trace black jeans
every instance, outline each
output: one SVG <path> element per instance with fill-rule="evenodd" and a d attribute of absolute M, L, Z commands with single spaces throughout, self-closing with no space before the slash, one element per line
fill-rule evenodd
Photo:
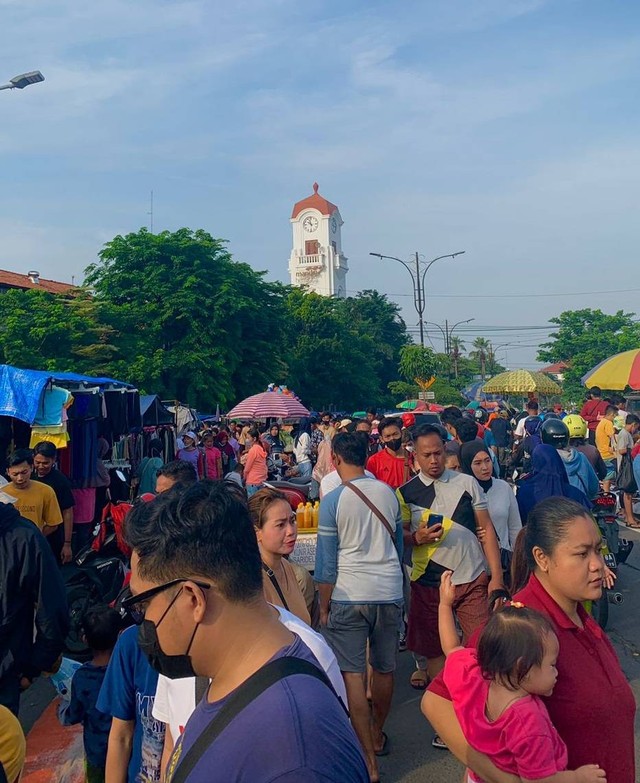
<path fill-rule="evenodd" d="M 20 700 L 20 687 L 17 675 L 9 674 L 0 681 L 0 705 L 4 706 L 11 711 L 14 715 L 18 715 Z"/>

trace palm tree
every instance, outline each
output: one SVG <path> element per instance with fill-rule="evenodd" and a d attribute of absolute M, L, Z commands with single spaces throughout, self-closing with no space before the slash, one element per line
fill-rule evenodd
<path fill-rule="evenodd" d="M 464 346 L 464 342 L 461 337 L 453 336 L 450 340 L 450 358 L 453 364 L 455 377 L 457 380 L 459 373 L 459 362 L 463 355 Z"/>
<path fill-rule="evenodd" d="M 486 339 L 478 336 L 473 343 L 474 351 L 470 352 L 469 357 L 478 361 L 480 365 L 481 375 L 482 380 L 485 380 L 486 376 L 486 368 L 487 360 L 491 353 L 491 343 Z"/>

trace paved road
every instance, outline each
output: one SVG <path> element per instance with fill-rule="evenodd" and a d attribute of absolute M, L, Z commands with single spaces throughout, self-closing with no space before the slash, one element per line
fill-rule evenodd
<path fill-rule="evenodd" d="M 386 729 L 390 739 L 390 755 L 379 760 L 383 783 L 423 783 L 435 781 L 439 783 L 459 783 L 462 779 L 462 768 L 448 752 L 434 749 L 431 745 L 433 731 L 420 712 L 421 693 L 414 690 L 408 684 L 413 662 L 409 652 L 399 655 L 399 663 L 393 707 Z M 618 588 L 625 596 L 625 604 L 611 607 L 608 631 L 619 653 L 622 665 L 636 695 L 636 702 L 640 705 L 640 583 L 640 534 L 632 531 L 622 534 L 634 540 L 636 545 L 627 565 L 621 566 Z M 39 681 L 22 697 L 21 718 L 24 727 L 27 731 L 52 698 L 53 687 L 45 681 Z M 605 714 L 602 731 L 615 731 L 615 704 L 602 706 Z M 636 749 L 637 767 L 640 773 L 640 717 L 636 718 Z"/>
<path fill-rule="evenodd" d="M 391 751 L 389 755 L 380 759 L 381 778 L 384 783 L 461 783 L 463 767 L 446 751 L 436 750 L 431 745 L 433 731 L 420 712 L 421 695 L 409 686 L 408 682 L 412 669 L 412 656 L 403 652 L 400 656 L 393 707 L 386 729 L 389 738 Z M 610 606 L 610 617 L 607 631 L 612 639 L 620 657 L 622 665 L 636 696 L 636 703 L 640 706 L 640 533 L 621 529 L 621 535 L 635 541 L 635 547 L 629 559 L 629 565 L 620 566 L 618 589 L 624 594 L 625 603 L 620 606 Z M 615 705 L 602 705 L 610 717 L 603 719 L 603 732 L 615 731 Z M 640 781 L 640 713 L 636 717 L 636 767 Z"/>

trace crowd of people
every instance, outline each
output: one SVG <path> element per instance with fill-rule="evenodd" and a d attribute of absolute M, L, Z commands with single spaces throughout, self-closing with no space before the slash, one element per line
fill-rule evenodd
<path fill-rule="evenodd" d="M 372 408 L 359 420 L 325 412 L 294 424 L 230 422 L 183 433 L 174 460 L 164 464 L 159 446 L 140 465 L 132 487 L 139 497 L 125 519 L 123 535 L 130 554 L 130 581 L 116 608 L 95 604 L 82 619 L 89 657 L 75 673 L 58 713 L 64 725 L 83 724 L 87 781 L 243 782 L 380 781 L 379 758 L 394 753 L 387 728 L 398 656 L 408 650 L 415 663 L 409 685 L 424 692 L 421 710 L 434 728 L 433 747 L 453 753 L 467 768 L 467 781 L 634 782 L 634 698 L 610 642 L 587 610 L 615 578 L 603 561 L 601 536 L 590 514 L 592 500 L 615 483 L 621 488 L 620 523 L 636 529 L 633 486 L 622 479 L 625 465 L 640 478 L 639 418 L 594 389 L 581 411 L 565 412 L 558 405 L 543 412 L 532 398 L 524 410 L 447 407 L 433 423 L 421 424 L 415 414 L 381 416 Z M 85 542 L 74 522 L 70 484 L 56 467 L 55 446 L 45 442 L 12 455 L 0 493 L 0 550 L 5 588 L 0 597 L 0 626 L 7 641 L 0 662 L 0 721 L 14 727 L 21 694 L 41 674 L 56 670 L 69 624 L 61 570 Z M 315 565 L 311 572 L 294 561 L 298 529 L 287 486 L 304 487 L 309 499 L 320 499 Z M 616 711 L 616 732 L 604 732 L 598 714 L 613 699 Z M 6 778 L 15 782 L 15 762 Z"/>

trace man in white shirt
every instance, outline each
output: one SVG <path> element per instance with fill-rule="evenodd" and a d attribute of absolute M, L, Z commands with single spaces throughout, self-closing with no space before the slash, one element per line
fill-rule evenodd
<path fill-rule="evenodd" d="M 335 653 L 346 684 L 352 723 L 363 749 L 371 780 L 378 779 L 377 755 L 385 754 L 387 739 L 383 729 L 390 708 L 403 603 L 402 555 L 403 541 L 402 519 L 399 502 L 390 486 L 365 475 L 364 467 L 367 457 L 368 438 L 362 433 L 337 433 L 332 442 L 333 461 L 343 484 L 325 496 L 321 504 L 314 577 L 319 586 L 321 631 Z M 371 710 L 367 701 L 364 681 L 369 643 L 369 661 L 373 670 L 371 681 Z"/>

